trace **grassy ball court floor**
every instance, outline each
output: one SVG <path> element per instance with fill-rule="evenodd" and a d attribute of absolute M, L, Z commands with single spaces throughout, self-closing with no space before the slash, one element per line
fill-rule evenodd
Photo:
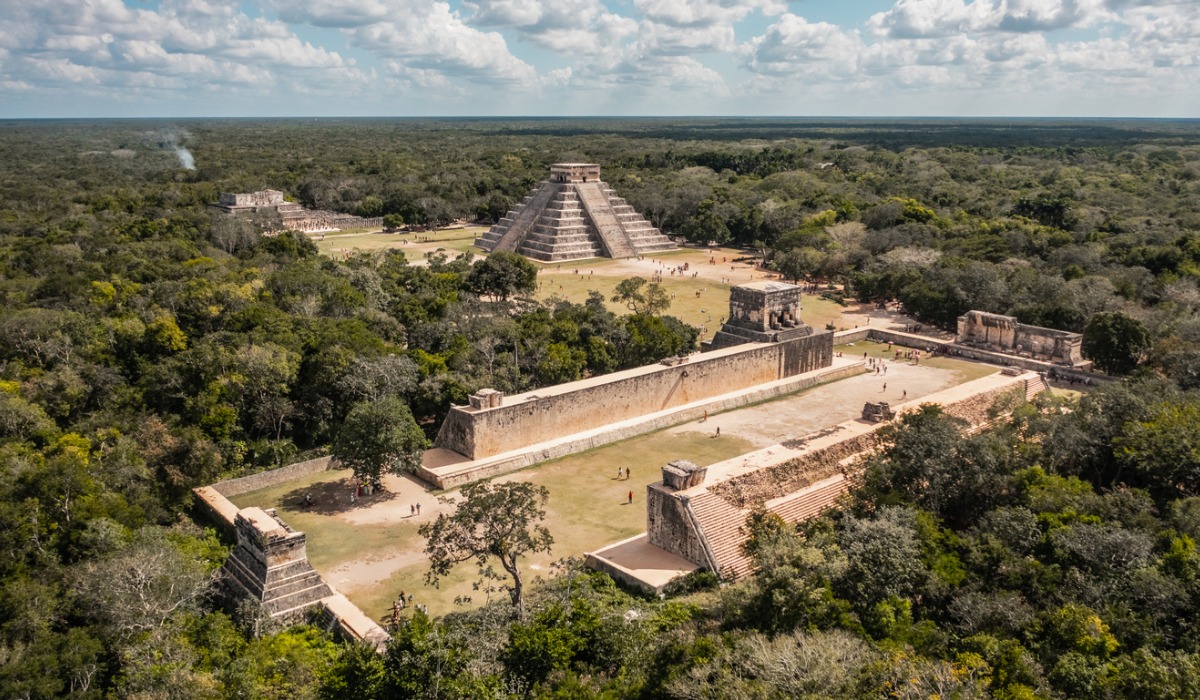
<path fill-rule="evenodd" d="M 712 416 L 707 424 L 688 423 L 535 466 L 501 478 L 528 481 L 546 486 L 550 493 L 546 522 L 556 540 L 552 553 L 527 560 L 529 577 L 547 573 L 554 561 L 601 547 L 645 531 L 645 485 L 659 480 L 661 466 L 676 458 L 711 464 L 855 417 L 865 399 L 888 398 L 899 401 L 902 389 L 912 398 L 995 372 L 995 367 L 948 358 L 935 358 L 918 366 L 894 365 L 888 379 L 892 396 L 878 393 L 880 379 L 866 375 L 819 386 L 794 395 Z M 309 557 L 326 579 L 373 617 L 382 618 L 398 591 L 406 591 L 439 615 L 454 610 L 456 597 L 471 597 L 473 603 L 482 603 L 487 594 L 471 590 L 476 571 L 472 565 L 462 565 L 436 589 L 423 584 L 427 567 L 417 529 L 446 508 L 416 480 L 392 476 L 385 478 L 385 492 L 349 504 L 349 472 L 338 470 L 231 498 L 237 506 L 275 507 L 288 524 L 307 533 Z M 885 356 L 887 347 L 872 342 L 840 347 L 847 355 L 867 352 L 872 356 Z M 617 480 L 617 467 L 632 469 L 632 478 Z M 309 509 L 301 505 L 310 492 L 318 503 Z M 423 504 L 420 517 L 411 512 L 416 502 Z M 716 425 L 725 426 L 718 438 L 713 433 Z M 627 504 L 629 491 L 634 493 L 634 504 Z"/>

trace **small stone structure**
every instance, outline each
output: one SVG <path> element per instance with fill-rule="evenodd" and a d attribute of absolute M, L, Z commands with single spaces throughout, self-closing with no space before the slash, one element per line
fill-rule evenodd
<path fill-rule="evenodd" d="M 956 344 L 1000 353 L 1009 354 L 1081 369 L 1090 367 L 1091 363 L 1083 358 L 1081 352 L 1082 334 L 1028 325 L 1019 323 L 1015 317 L 972 310 L 959 317 Z"/>
<path fill-rule="evenodd" d="M 888 402 L 866 402 L 862 410 L 862 419 L 869 422 L 875 423 L 890 420 L 893 416 Z"/>
<path fill-rule="evenodd" d="M 307 560 L 305 534 L 293 530 L 277 517 L 274 510 L 251 507 L 238 510 L 235 520 L 236 545 L 223 566 L 224 580 L 229 591 L 236 597 L 253 599 L 260 602 L 272 618 L 293 622 L 303 618 L 306 611 L 335 593 Z"/>
<path fill-rule="evenodd" d="M 487 251 L 512 251 L 540 261 L 554 262 L 596 257 L 624 258 L 677 248 L 670 240 L 641 216 L 600 179 L 600 165 L 587 163 L 558 163 L 550 166 L 550 178 L 531 191 L 515 209 L 511 211 L 474 243 Z"/>
<path fill-rule="evenodd" d="M 287 202 L 282 192 L 274 189 L 248 193 L 220 193 L 219 201 L 212 206 L 228 214 L 276 213 L 281 218 L 281 229 L 310 232 L 336 230 L 343 228 L 376 227 L 382 225 L 382 217 L 363 218 L 343 213 L 324 210 L 310 210 L 297 203 Z"/>
<path fill-rule="evenodd" d="M 800 321 L 801 301 L 801 288 L 796 285 L 774 281 L 765 281 L 737 285 L 730 289 L 730 315 L 711 342 L 710 348 L 717 349 L 749 342 L 773 342 L 811 335 L 814 329 Z"/>

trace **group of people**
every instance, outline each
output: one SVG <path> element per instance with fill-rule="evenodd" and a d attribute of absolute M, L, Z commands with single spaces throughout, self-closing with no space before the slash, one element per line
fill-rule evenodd
<path fill-rule="evenodd" d="M 428 615 L 428 607 L 423 604 L 414 604 L 414 597 L 411 593 L 406 596 L 404 591 L 400 591 L 398 598 L 392 602 L 390 619 L 391 625 L 395 626 L 399 624 L 400 612 L 409 607 Z"/>

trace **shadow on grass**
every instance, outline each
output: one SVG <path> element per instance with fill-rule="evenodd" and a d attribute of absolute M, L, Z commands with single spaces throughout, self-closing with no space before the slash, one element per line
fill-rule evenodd
<path fill-rule="evenodd" d="M 371 496 L 364 495 L 359 496 L 354 504 L 350 504 L 351 479 L 347 477 L 335 481 L 321 482 L 295 489 L 282 495 L 281 505 L 287 508 L 325 515 L 337 515 L 358 507 L 368 507 L 398 498 L 400 494 L 383 489 L 376 489 Z M 311 496 L 312 504 L 306 504 L 306 496 Z"/>

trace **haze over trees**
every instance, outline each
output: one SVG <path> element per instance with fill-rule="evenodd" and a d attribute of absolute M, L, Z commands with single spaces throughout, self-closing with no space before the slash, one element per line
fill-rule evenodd
<path fill-rule="evenodd" d="M 1190 122 L 1011 123 L 767 120 L 623 121 L 234 120 L 189 122 L 184 140 L 198 169 L 182 170 L 157 121 L 0 124 L 0 294 L 0 689 L 15 697 L 335 697 L 352 687 L 361 697 L 703 697 L 714 692 L 766 697 L 884 697 L 901 689 L 921 696 L 1023 698 L 1189 697 L 1200 683 L 1196 429 L 1200 363 L 1200 138 Z M 852 297 L 899 301 L 921 321 L 948 328 L 968 308 L 1011 314 L 1023 322 L 1094 333 L 1088 349 L 1107 370 L 1133 375 L 1066 405 L 1048 404 L 973 436 L 929 411 L 899 425 L 852 507 L 795 531 L 763 518 L 754 526 L 760 576 L 735 586 L 662 601 L 640 600 L 577 568 L 541 583 L 522 582 L 523 621 L 511 621 L 512 600 L 434 620 L 414 615 L 384 658 L 333 641 L 317 628 L 263 629 L 253 611 L 223 609 L 210 583 L 229 546 L 188 518 L 192 487 L 313 456 L 353 437 L 355 406 L 391 406 L 400 448 L 377 456 L 382 469 L 434 432 L 450 406 L 483 386 L 516 392 L 650 362 L 694 348 L 697 333 L 652 304 L 618 317 L 598 294 L 581 303 L 530 301 L 525 268 L 435 257 L 423 268 L 390 251 L 330 260 L 300 233 L 269 237 L 205 208 L 221 192 L 277 188 L 308 206 L 423 224 L 500 215 L 564 156 L 602 163 L 607 181 L 665 231 L 752 247 L 797 280 L 848 282 Z"/>

